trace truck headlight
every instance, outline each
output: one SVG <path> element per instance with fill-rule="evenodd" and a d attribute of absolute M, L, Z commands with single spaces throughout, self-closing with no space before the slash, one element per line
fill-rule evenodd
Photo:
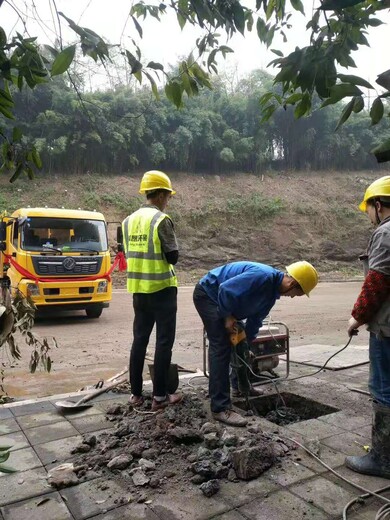
<path fill-rule="evenodd" d="M 97 293 L 103 293 L 107 292 L 107 290 L 108 284 L 106 280 L 104 281 L 100 281 L 98 284 Z"/>
<path fill-rule="evenodd" d="M 30 296 L 39 296 L 39 287 L 37 284 L 31 283 L 29 284 L 27 284 L 27 294 Z"/>

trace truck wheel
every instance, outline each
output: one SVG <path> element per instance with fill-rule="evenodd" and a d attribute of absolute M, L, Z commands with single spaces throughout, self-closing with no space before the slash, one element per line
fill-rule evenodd
<path fill-rule="evenodd" d="M 91 319 L 95 319 L 100 317 L 102 313 L 103 309 L 103 308 L 98 306 L 94 307 L 90 306 L 92 307 L 88 307 L 85 309 L 87 317 Z"/>

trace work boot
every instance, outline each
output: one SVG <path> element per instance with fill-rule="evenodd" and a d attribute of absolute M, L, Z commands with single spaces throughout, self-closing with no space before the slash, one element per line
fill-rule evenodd
<path fill-rule="evenodd" d="M 154 399 L 153 398 L 151 409 L 154 412 L 161 410 L 165 408 L 170 405 L 174 405 L 180 403 L 183 398 L 183 395 L 179 393 L 175 393 L 173 394 L 168 394 L 165 400 L 163 401 L 158 401 Z"/>
<path fill-rule="evenodd" d="M 231 426 L 245 427 L 248 421 L 243 417 L 237 413 L 230 409 L 226 410 L 212 413 L 213 418 L 218 421 L 222 422 Z"/>
<path fill-rule="evenodd" d="M 135 408 L 140 406 L 144 403 L 144 399 L 143 396 L 137 396 L 133 394 L 132 394 L 129 400 L 129 404 Z"/>
<path fill-rule="evenodd" d="M 356 472 L 364 474 L 377 476 L 390 479 L 390 407 L 374 401 L 373 406 L 372 442 L 372 448 L 368 454 L 360 457 L 356 456 L 350 456 L 345 459 L 345 463 L 347 467 Z"/>
<path fill-rule="evenodd" d="M 254 388 L 256 387 L 251 386 L 249 390 L 249 397 L 258 397 L 264 394 L 264 390 L 259 388 Z M 238 390 L 240 389 L 233 388 L 232 391 L 232 397 L 238 398 L 239 397 L 245 397 L 245 395 L 243 393 Z"/>

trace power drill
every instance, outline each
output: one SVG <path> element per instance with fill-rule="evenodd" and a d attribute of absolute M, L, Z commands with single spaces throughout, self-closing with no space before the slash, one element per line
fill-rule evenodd
<path fill-rule="evenodd" d="M 241 394 L 248 398 L 251 385 L 248 376 L 248 366 L 250 363 L 250 352 L 243 323 L 239 321 L 237 321 L 234 327 L 234 331 L 230 335 L 230 341 L 232 346 L 231 363 L 232 368 L 236 371 L 238 383 L 238 389 Z"/>

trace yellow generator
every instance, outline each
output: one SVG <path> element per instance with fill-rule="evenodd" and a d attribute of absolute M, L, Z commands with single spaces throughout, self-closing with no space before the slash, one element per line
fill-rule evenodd
<path fill-rule="evenodd" d="M 103 214 L 97 212 L 49 208 L 23 208 L 16 210 L 11 216 L 3 218 L 7 222 L 6 231 L 6 240 L 5 261 L 8 266 L 7 274 L 10 279 L 13 295 L 18 290 L 33 300 L 39 310 L 85 310 L 88 318 L 97 318 L 101 315 L 103 308 L 108 307 L 112 293 L 112 285 L 110 277 L 111 262 L 107 234 L 107 227 Z"/>

